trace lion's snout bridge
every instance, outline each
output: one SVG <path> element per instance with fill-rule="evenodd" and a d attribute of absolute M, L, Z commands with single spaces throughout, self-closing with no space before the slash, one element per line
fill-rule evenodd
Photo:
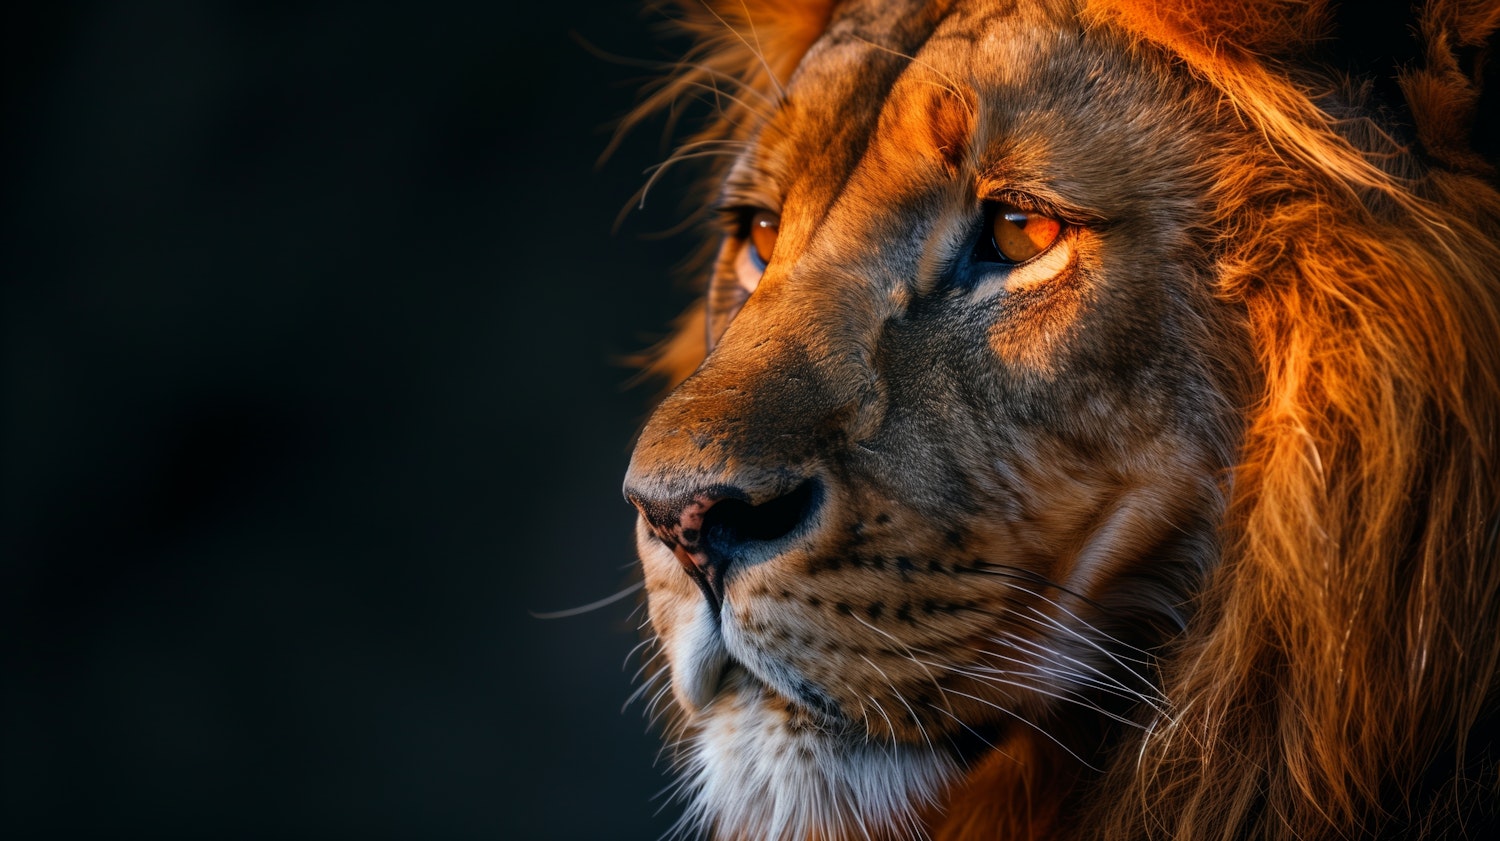
<path fill-rule="evenodd" d="M 840 497 L 841 482 L 829 467 L 829 451 L 849 435 L 848 427 L 858 416 L 858 385 L 871 379 L 867 370 L 850 362 L 851 355 L 811 354 L 802 343 L 785 340 L 771 323 L 763 333 L 731 331 L 709 360 L 658 407 L 639 436 L 623 490 L 652 534 L 671 551 L 717 613 L 738 571 L 809 551 L 825 541 L 830 501 Z M 810 331 L 828 323 L 810 322 L 804 310 L 792 306 L 781 312 L 771 307 L 755 317 L 792 319 Z"/>

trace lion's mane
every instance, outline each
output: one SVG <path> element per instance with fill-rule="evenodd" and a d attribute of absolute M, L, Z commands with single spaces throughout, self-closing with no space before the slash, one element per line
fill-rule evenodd
<path fill-rule="evenodd" d="M 1176 707 L 1112 773 L 1124 796 L 1101 833 L 1105 837 L 1313 837 L 1456 832 L 1457 826 L 1428 825 L 1463 814 L 1460 802 L 1496 804 L 1495 757 L 1480 743 L 1495 699 L 1500 635 L 1500 296 L 1497 292 L 1500 198 L 1481 175 L 1490 172 L 1466 145 L 1477 94 L 1454 57 L 1455 47 L 1481 45 L 1500 22 L 1500 5 L 1434 2 L 1425 9 L 1426 64 L 1400 78 L 1421 146 L 1431 160 L 1422 163 L 1361 120 L 1343 120 L 1278 69 L 1278 55 L 1316 38 L 1327 3 L 1151 3 L 1094 3 L 1094 14 L 1173 54 L 1216 87 L 1264 141 L 1222 151 L 1218 230 L 1227 231 L 1218 294 L 1246 306 L 1262 384 L 1250 411 L 1226 523 L 1225 553 L 1192 625 L 1166 668 L 1164 691 Z"/>
<path fill-rule="evenodd" d="M 1357 84 L 1338 91 L 1302 69 L 1302 60 L 1325 33 L 1330 4 L 1261 0 L 1223 2 L 1092 0 L 1083 12 L 1088 25 L 1122 30 L 1138 50 L 1163 52 L 1216 91 L 1245 127 L 1242 144 L 1205 151 L 1217 173 L 1216 216 L 1201 225 L 1217 238 L 1217 296 L 1243 310 L 1253 352 L 1241 450 L 1230 477 L 1221 557 L 1188 627 L 1162 659 L 1160 680 L 1171 711 L 1146 719 L 1143 732 L 1127 731 L 1104 779 L 1070 795 L 1086 809 L 1078 834 L 1099 838 L 1263 839 L 1482 835 L 1500 812 L 1500 742 L 1494 737 L 1500 653 L 1500 203 L 1490 167 L 1468 144 L 1479 91 L 1458 57 L 1484 44 L 1500 23 L 1500 3 L 1434 0 L 1423 7 L 1418 24 L 1426 58 L 1398 79 L 1416 142 L 1403 145 L 1362 115 Z M 684 147 L 685 153 L 746 137 L 757 97 L 770 96 L 827 20 L 826 4 L 774 2 L 754 18 L 744 4 L 684 4 L 676 13 L 699 46 L 630 122 L 686 94 L 710 92 L 717 115 Z M 700 316 L 694 313 L 658 357 L 655 368 L 672 382 L 684 378 L 704 355 Z"/>

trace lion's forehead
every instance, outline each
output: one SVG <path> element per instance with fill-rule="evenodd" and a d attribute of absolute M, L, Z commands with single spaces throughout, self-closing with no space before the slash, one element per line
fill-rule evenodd
<path fill-rule="evenodd" d="M 1051 48 L 1048 36 L 1057 26 L 1021 16 L 1011 4 L 983 3 L 904 4 L 855 3 L 842 6 L 823 37 L 808 51 L 788 85 L 788 95 L 762 131 L 754 159 L 773 163 L 768 168 L 783 181 L 783 192 L 801 191 L 804 204 L 825 206 L 848 188 L 852 174 L 867 160 L 872 146 L 927 152 L 933 124 L 964 122 L 971 131 L 976 104 L 1004 86 L 1021 87 L 1046 65 L 1038 56 Z M 922 166 L 907 170 L 908 183 L 929 181 Z M 884 182 L 878 186 L 886 191 L 900 186 Z"/>
<path fill-rule="evenodd" d="M 805 55 L 780 102 L 726 180 L 726 192 L 765 196 L 784 214 L 780 249 L 808 260 L 853 268 L 849 282 L 867 282 L 872 275 L 849 263 L 852 255 L 888 269 L 905 261 L 914 268 L 903 275 L 919 278 L 923 256 L 970 224 L 981 193 L 1010 189 L 1040 197 L 1080 218 L 1102 220 L 1153 218 L 1163 233 L 1185 227 L 1204 212 L 1190 197 L 1201 196 L 1203 119 L 1191 119 L 1187 82 L 1138 65 L 1126 52 L 1089 39 L 1113 37 L 1085 30 L 1075 19 L 1045 5 L 974 2 L 873 9 L 867 2 L 841 6 L 828 31 Z M 771 266 L 769 280 L 791 267 Z M 877 241 L 879 252 L 862 246 Z"/>

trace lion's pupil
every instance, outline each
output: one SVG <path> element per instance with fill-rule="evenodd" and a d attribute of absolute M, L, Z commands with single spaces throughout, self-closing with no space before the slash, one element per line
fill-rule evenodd
<path fill-rule="evenodd" d="M 750 236 L 751 244 L 762 264 L 769 263 L 772 257 L 779 230 L 779 217 L 775 214 L 768 211 L 758 211 L 752 219 L 750 225 Z"/>
<path fill-rule="evenodd" d="M 1018 263 L 1029 259 L 1043 252 L 1055 242 L 1060 232 L 1060 223 L 1052 218 L 1014 208 L 1008 208 L 996 213 L 992 227 L 992 235 L 996 251 L 1005 260 Z"/>

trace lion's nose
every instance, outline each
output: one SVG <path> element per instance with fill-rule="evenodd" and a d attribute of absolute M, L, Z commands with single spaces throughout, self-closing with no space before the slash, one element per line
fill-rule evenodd
<path fill-rule="evenodd" d="M 726 577 L 734 566 L 758 562 L 776 556 L 785 540 L 801 530 L 813 516 L 821 498 L 821 485 L 815 480 L 803 480 L 790 491 L 755 504 L 744 490 L 730 485 L 716 485 L 685 493 L 668 491 L 653 493 L 628 482 L 624 494 L 637 508 L 658 539 L 671 549 L 685 570 L 699 586 L 716 615 L 724 602 Z"/>

